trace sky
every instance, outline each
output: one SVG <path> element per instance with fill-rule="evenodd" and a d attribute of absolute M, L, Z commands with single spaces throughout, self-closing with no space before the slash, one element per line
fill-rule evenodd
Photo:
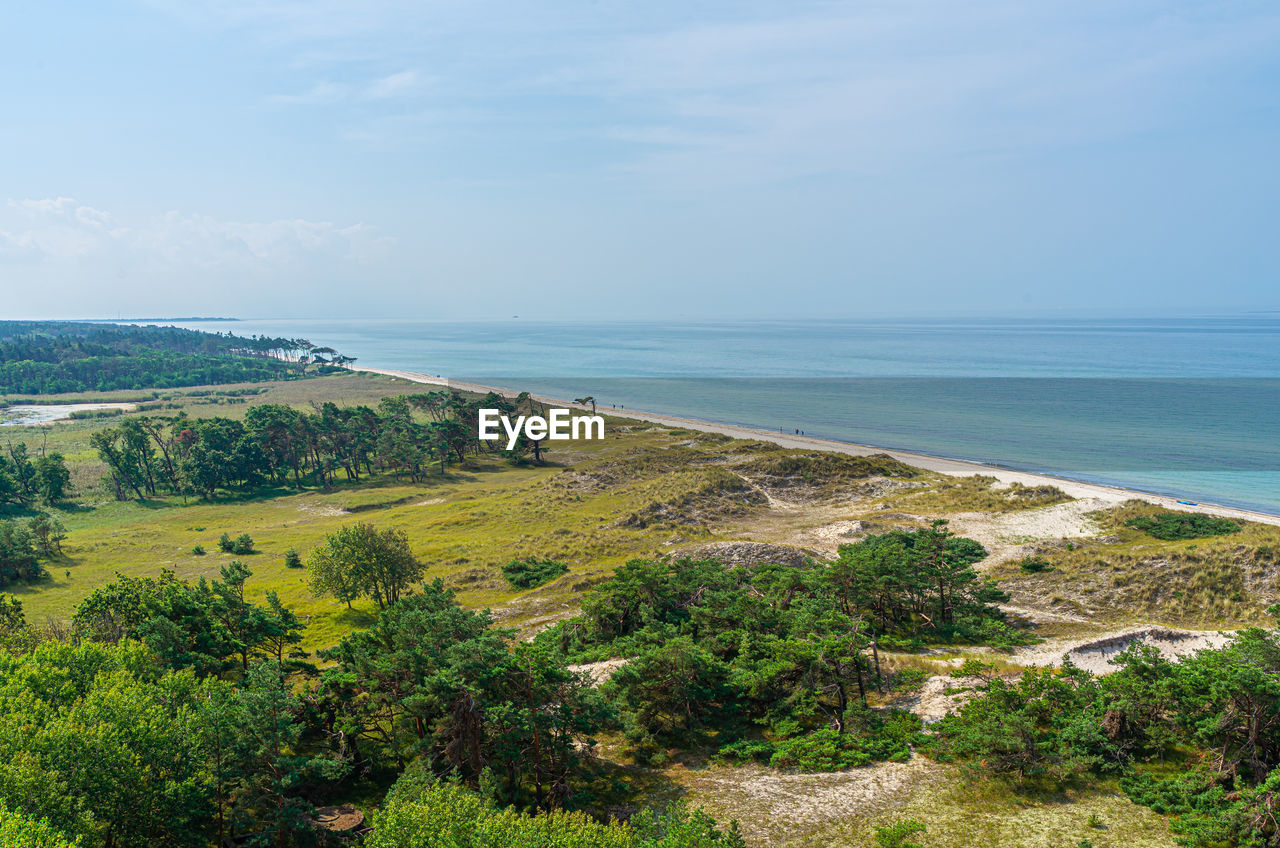
<path fill-rule="evenodd" d="M 4 3 L 0 33 L 0 317 L 406 317 L 443 320 L 519 316 L 576 319 L 1235 313 L 1280 309 L 1280 8 L 1273 0 L 1180 3 L 1175 0 L 886 0 L 882 2 L 591 0 L 516 2 L 408 0 L 101 0 L 78 2 Z"/>

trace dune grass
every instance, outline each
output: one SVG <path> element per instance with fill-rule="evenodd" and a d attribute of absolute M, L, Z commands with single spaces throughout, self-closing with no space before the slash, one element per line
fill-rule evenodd
<path fill-rule="evenodd" d="M 1158 539 L 1130 525 L 1134 519 L 1159 514 L 1160 508 L 1143 502 L 1134 501 L 1093 514 L 1106 532 L 1102 537 L 1043 547 L 1035 556 L 1046 560 L 1053 570 L 1034 574 L 1023 573 L 1016 562 L 1003 563 L 990 571 L 1019 606 L 1037 607 L 1118 624 L 1137 622 L 1207 629 L 1269 624 L 1272 619 L 1265 610 L 1280 599 L 1280 526 L 1243 522 L 1239 531 L 1229 535 L 1167 541 Z"/>
<path fill-rule="evenodd" d="M 944 479 L 921 491 L 896 498 L 896 506 L 915 511 L 926 511 L 935 513 L 970 512 L 1004 513 L 1048 506 L 1073 500 L 1057 487 L 1049 485 L 1029 487 L 1016 482 L 1006 487 L 999 486 L 997 478 L 984 474 Z"/>

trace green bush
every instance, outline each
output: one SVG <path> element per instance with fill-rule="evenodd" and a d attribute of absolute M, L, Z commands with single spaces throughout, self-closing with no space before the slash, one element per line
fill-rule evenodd
<path fill-rule="evenodd" d="M 1041 557 L 1025 557 L 1019 564 L 1020 569 L 1026 573 L 1041 573 L 1055 570 L 1048 561 Z"/>
<path fill-rule="evenodd" d="M 823 728 L 806 735 L 779 742 L 769 763 L 775 767 L 808 772 L 829 772 L 864 765 L 870 761 L 869 755 L 847 744 L 843 736 L 832 728 Z"/>
<path fill-rule="evenodd" d="M 228 533 L 223 532 L 218 541 L 219 550 L 225 553 L 233 553 L 235 544 Z"/>
<path fill-rule="evenodd" d="M 255 553 L 254 541 L 248 533 L 242 533 L 233 541 L 230 552 L 237 555 L 247 555 Z"/>
<path fill-rule="evenodd" d="M 921 843 L 911 841 L 909 837 L 926 832 L 926 826 L 921 822 L 915 819 L 905 819 L 886 826 L 876 828 L 875 833 L 877 848 L 923 848 Z"/>
<path fill-rule="evenodd" d="M 196 544 L 191 551 L 193 555 L 202 556 L 206 554 L 205 548 L 200 544 Z"/>
<path fill-rule="evenodd" d="M 740 740 L 723 746 L 717 752 L 718 758 L 735 762 L 768 762 L 775 752 L 775 746 L 766 740 Z"/>
<path fill-rule="evenodd" d="M 1212 536 L 1228 535 L 1240 531 L 1240 525 L 1235 521 L 1197 513 L 1175 512 L 1165 512 L 1150 516 L 1139 516 L 1125 522 L 1126 526 L 1140 530 L 1156 538 L 1168 541 L 1191 539 Z"/>
<path fill-rule="evenodd" d="M 286 552 L 284 558 L 285 566 L 289 568 L 294 568 L 296 569 L 304 567 L 301 557 L 295 549 L 291 547 Z"/>
<path fill-rule="evenodd" d="M 844 734 L 828 727 L 778 742 L 769 763 L 776 767 L 809 772 L 834 771 L 864 765 L 874 760 L 905 761 L 910 758 L 912 744 L 921 740 L 921 723 L 918 717 L 904 710 L 879 711 L 854 707 L 846 716 Z"/>
<path fill-rule="evenodd" d="M 903 692 L 918 691 L 923 685 L 930 675 L 924 669 L 909 667 L 895 672 L 892 676 L 890 685 L 893 690 Z"/>
<path fill-rule="evenodd" d="M 646 811 L 634 816 L 629 823 L 596 821 L 582 812 L 523 813 L 511 808 L 499 808 L 480 795 L 450 783 L 394 788 L 384 808 L 373 816 L 373 830 L 364 843 L 367 848 L 507 848 L 511 846 L 537 846 L 541 848 L 744 848 L 744 843 L 732 824 L 726 834 L 717 829 L 714 820 L 699 810 L 691 811 L 678 801 L 659 817 Z"/>
<path fill-rule="evenodd" d="M 502 573 L 512 587 L 519 589 L 530 589 L 544 584 L 567 572 L 568 568 L 567 564 L 547 558 L 530 557 L 513 560 L 502 567 Z"/>

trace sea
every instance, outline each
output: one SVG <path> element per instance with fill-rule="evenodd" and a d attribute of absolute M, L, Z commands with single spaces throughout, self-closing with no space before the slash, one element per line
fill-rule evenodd
<path fill-rule="evenodd" d="M 906 450 L 1148 491 L 1188 500 L 1280 514 L 1280 314 L 1146 319 L 860 320 L 657 322 L 438 321 L 406 319 L 183 321 L 174 324 L 216 332 L 305 339 L 357 358 L 357 365 L 407 370 L 569 399 L 591 396 L 600 404 Z"/>

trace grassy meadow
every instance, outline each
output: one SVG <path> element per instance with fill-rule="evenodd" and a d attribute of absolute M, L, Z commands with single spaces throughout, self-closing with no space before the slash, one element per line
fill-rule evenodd
<path fill-rule="evenodd" d="M 456 588 L 464 605 L 491 608 L 512 626 L 536 626 L 566 615 L 576 594 L 629 558 L 661 556 L 682 543 L 710 539 L 726 519 L 742 518 L 765 499 L 719 466 L 745 457 L 765 474 L 775 462 L 801 452 L 755 443 L 744 446 L 724 438 L 623 421 L 609 421 L 607 440 L 574 442 L 572 448 L 551 450 L 548 465 L 516 467 L 496 457 L 479 458 L 415 485 L 383 475 L 326 490 L 282 487 L 246 497 L 225 497 L 212 501 L 168 497 L 137 501 L 114 501 L 99 480 L 106 469 L 88 444 L 91 431 L 120 421 L 116 417 L 60 422 L 48 427 L 5 427 L 4 438 L 64 452 L 73 469 L 78 505 L 51 509 L 69 530 L 62 559 L 47 564 L 52 579 L 34 585 L 13 587 L 33 622 L 67 619 L 80 599 L 118 574 L 153 577 L 166 569 L 185 579 L 216 576 L 221 566 L 238 558 L 254 571 L 247 590 L 255 600 L 272 591 L 309 622 L 304 648 L 324 647 L 372 620 L 372 602 L 357 602 L 352 610 L 328 598 L 314 598 L 306 586 L 306 570 L 287 568 L 283 556 L 291 547 L 305 556 L 329 532 L 357 520 L 405 530 L 416 555 L 429 564 L 428 575 Z M 133 414 L 243 415 L 249 403 L 276 402 L 306 408 L 331 400 L 342 404 L 375 403 L 380 397 L 423 390 L 421 386 L 381 376 L 358 373 L 279 384 L 190 389 L 147 395 L 113 394 L 109 398 L 162 404 Z M 564 560 L 570 571 L 551 584 L 529 592 L 513 591 L 498 569 L 510 559 L 536 555 Z M 258 552 L 245 557 L 218 552 L 217 539 L 223 533 L 252 535 Z M 241 387 L 257 391 L 247 402 L 231 394 Z"/>

